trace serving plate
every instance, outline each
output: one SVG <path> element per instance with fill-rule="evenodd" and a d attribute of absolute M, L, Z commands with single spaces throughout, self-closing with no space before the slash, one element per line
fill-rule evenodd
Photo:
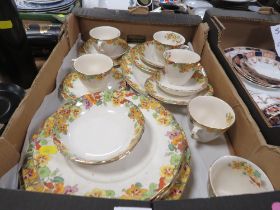
<path fill-rule="evenodd" d="M 213 88 L 209 83 L 208 85 L 205 89 L 195 94 L 193 94 L 189 96 L 177 96 L 169 94 L 163 91 L 158 87 L 157 83 L 157 79 L 155 76 L 151 76 L 153 77 L 148 78 L 145 83 L 145 89 L 148 94 L 154 98 L 160 101 L 168 104 L 179 105 L 188 105 L 191 99 L 195 98 L 196 96 L 205 95 L 213 95 Z"/>
<path fill-rule="evenodd" d="M 63 99 L 68 100 L 75 99 L 89 93 L 91 93 L 108 90 L 116 90 L 121 89 L 126 87 L 126 83 L 123 79 L 123 77 L 120 69 L 113 68 L 108 79 L 108 82 L 102 86 L 98 87 L 94 92 L 91 88 L 91 90 L 81 81 L 77 72 L 70 72 L 64 79 L 60 88 L 60 95 L 61 95 Z"/>
<path fill-rule="evenodd" d="M 134 149 L 132 153 L 124 159 L 104 165 L 93 166 L 77 164 L 65 158 L 62 154 L 58 152 L 57 146 L 53 143 L 52 132 L 53 123 L 52 119 L 54 116 L 47 119 L 41 131 L 33 136 L 26 161 L 22 170 L 23 178 L 26 190 L 43 192 L 90 196 L 96 197 L 126 199 L 143 200 L 160 199 L 164 194 L 168 194 L 169 198 L 175 198 L 181 193 L 176 191 L 182 189 L 188 179 L 190 170 L 190 153 L 184 133 L 171 114 L 158 102 L 148 97 L 142 95 L 138 96 L 131 92 L 118 92 L 106 91 L 102 93 L 96 93 L 94 97 L 107 98 L 107 100 L 113 97 L 119 100 L 128 99 L 138 106 L 145 118 L 145 130 L 141 140 Z M 178 173 L 180 168 L 184 168 L 180 174 Z M 183 160 L 187 164 L 182 165 Z"/>
<path fill-rule="evenodd" d="M 207 87 L 208 81 L 207 77 L 199 70 L 197 70 L 189 81 L 187 81 L 184 85 L 180 86 L 176 85 L 173 85 L 169 83 L 166 77 L 163 73 L 158 73 L 156 82 L 159 88 L 163 90 L 165 92 L 172 95 L 179 96 L 189 96 L 197 93 L 201 91 Z"/>
<path fill-rule="evenodd" d="M 122 57 L 121 66 L 123 76 L 128 85 L 137 92 L 142 94 L 146 94 L 146 92 L 144 87 L 146 80 L 152 75 L 143 71 L 142 71 L 134 64 L 133 57 L 130 50 L 130 52 Z M 134 48 L 130 49 L 133 50 L 133 49 Z"/>
<path fill-rule="evenodd" d="M 110 98 L 102 98 L 98 95 L 84 95 L 73 102 L 69 102 L 64 105 L 54 114 L 53 119 L 54 125 L 52 128 L 52 138 L 59 151 L 66 157 L 76 162 L 86 164 L 101 164 L 113 162 L 121 159 L 128 155 L 140 140 L 144 130 L 144 118 L 139 108 L 126 99 L 120 100 L 112 97 Z"/>

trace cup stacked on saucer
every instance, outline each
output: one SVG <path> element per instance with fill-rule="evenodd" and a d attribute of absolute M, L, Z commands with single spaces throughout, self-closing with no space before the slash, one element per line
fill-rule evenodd
<path fill-rule="evenodd" d="M 77 98 L 88 93 L 94 93 L 100 91 L 121 89 L 126 87 L 126 83 L 123 79 L 121 71 L 116 68 L 118 65 L 118 59 L 124 54 L 125 54 L 129 47 L 126 41 L 120 38 L 121 32 L 117 28 L 110 26 L 100 26 L 94 28 L 89 31 L 90 39 L 81 45 L 78 51 L 79 56 L 77 59 L 73 59 L 73 68 L 75 71 L 69 73 L 65 78 L 61 86 L 61 96 L 66 100 L 76 99 Z M 95 71 L 89 71 L 90 67 L 95 67 Z M 102 69 L 107 71 L 102 73 L 100 72 Z"/>
<path fill-rule="evenodd" d="M 196 53 L 188 49 L 188 46 L 184 45 L 185 39 L 181 34 L 170 31 L 159 31 L 154 34 L 152 42 L 145 42 L 141 60 L 146 64 L 158 69 L 157 73 L 145 81 L 145 88 L 148 94 L 157 99 L 165 103 L 181 105 L 187 105 L 192 98 L 198 95 L 211 94 L 211 89 L 208 85 L 208 80 L 203 68 L 200 63 L 200 56 Z"/>
<path fill-rule="evenodd" d="M 101 26 L 93 28 L 89 31 L 90 39 L 85 42 L 83 46 L 81 46 L 80 51 L 81 54 L 88 53 L 86 54 L 99 53 L 104 54 L 108 56 L 114 60 L 120 58 L 127 51 L 129 47 L 126 41 L 125 40 L 120 38 L 121 33 L 119 29 L 116 28 L 111 26 Z"/>

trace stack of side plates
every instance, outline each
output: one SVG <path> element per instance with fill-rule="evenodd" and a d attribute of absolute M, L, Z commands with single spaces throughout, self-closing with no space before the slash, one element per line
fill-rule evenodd
<path fill-rule="evenodd" d="M 231 48 L 225 49 L 225 54 L 228 59 L 230 63 L 232 63 L 235 69 L 240 76 L 253 83 L 257 85 L 265 88 L 269 87 L 270 88 L 280 88 L 280 59 L 274 52 L 262 49 L 255 48 L 249 47 L 233 47 Z"/>
<path fill-rule="evenodd" d="M 65 10 L 69 9 L 75 2 L 77 0 L 15 0 L 16 5 L 19 11 L 24 12 L 51 12 Z"/>

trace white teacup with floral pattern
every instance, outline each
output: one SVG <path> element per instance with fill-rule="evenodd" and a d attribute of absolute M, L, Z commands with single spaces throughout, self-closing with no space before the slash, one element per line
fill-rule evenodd
<path fill-rule="evenodd" d="M 177 85 L 179 86 L 183 85 L 188 82 L 189 79 L 191 78 L 198 67 L 199 66 L 200 56 L 196 53 L 192 51 L 184 49 L 172 49 L 164 52 L 163 55 L 165 62 L 165 67 L 164 69 L 166 78 L 169 83 L 173 85 Z"/>
<path fill-rule="evenodd" d="M 153 37 L 155 46 L 156 52 L 159 57 L 162 57 L 163 53 L 167 50 L 184 47 L 185 39 L 181 34 L 171 31 L 159 31 L 155 33 L 154 33 Z"/>
<path fill-rule="evenodd" d="M 190 119 L 193 124 L 193 128 L 191 132 L 192 138 L 198 141 L 203 142 L 208 142 L 215 139 L 228 130 L 232 126 L 235 121 L 235 114 L 233 110 L 230 105 L 229 105 L 224 101 L 216 97 L 212 96 L 198 96 L 190 101 L 188 109 L 190 115 Z"/>
<path fill-rule="evenodd" d="M 73 68 L 78 72 L 79 78 L 83 84 L 87 87 L 89 91 L 94 92 L 102 90 L 102 88 L 106 85 L 107 85 L 109 75 L 113 67 L 113 60 L 109 57 L 103 54 L 85 54 L 74 60 Z"/>
<path fill-rule="evenodd" d="M 97 51 L 104 54 L 109 54 L 113 51 L 114 51 L 119 41 L 121 33 L 120 30 L 114 27 L 108 26 L 99 26 L 101 27 L 96 27 L 90 30 L 89 34 L 91 38 L 92 41 L 94 41 L 95 45 Z"/>

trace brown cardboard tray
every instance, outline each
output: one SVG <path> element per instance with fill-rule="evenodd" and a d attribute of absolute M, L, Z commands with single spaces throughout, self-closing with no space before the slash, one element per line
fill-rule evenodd
<path fill-rule="evenodd" d="M 208 25 L 200 23 L 201 19 L 197 16 L 193 16 L 166 14 L 150 14 L 146 16 L 131 15 L 125 11 L 115 11 L 92 9 L 93 10 L 85 9 L 81 10 L 76 10 L 68 18 L 66 25 L 66 31 L 35 79 L 28 93 L 12 117 L 0 139 L 0 176 L 4 174 L 18 162 L 28 126 L 33 116 L 47 94 L 54 90 L 57 73 L 65 57 L 78 37 L 79 32 L 85 41 L 88 37 L 88 33 L 91 28 L 102 25 L 110 25 L 119 28 L 122 33 L 122 38 L 132 37 L 136 35 L 144 36 L 148 40 L 152 39 L 153 33 L 159 30 L 170 30 L 178 32 L 185 36 L 186 41 L 192 41 L 194 49 L 197 53 L 201 54 L 201 62 L 207 71 L 210 83 L 214 86 L 215 95 L 221 98 L 230 104 L 233 108 L 236 114 L 236 122 L 232 128 L 228 131 L 228 138 L 233 142 L 246 142 L 246 139 L 254 139 L 258 142 L 265 142 L 263 137 L 245 105 L 237 93 L 215 56 L 211 50 L 207 40 L 208 29 Z M 261 167 L 269 176 L 275 188 L 280 189 L 280 181 L 278 178 L 279 171 L 266 162 L 259 162 L 256 158 L 253 161 Z M 238 152 L 240 147 L 246 150 L 247 144 L 242 144 L 234 149 Z M 279 158 L 272 161 L 279 161 Z M 247 157 L 252 160 L 251 156 Z M 274 153 L 269 151 L 268 153 Z"/>

